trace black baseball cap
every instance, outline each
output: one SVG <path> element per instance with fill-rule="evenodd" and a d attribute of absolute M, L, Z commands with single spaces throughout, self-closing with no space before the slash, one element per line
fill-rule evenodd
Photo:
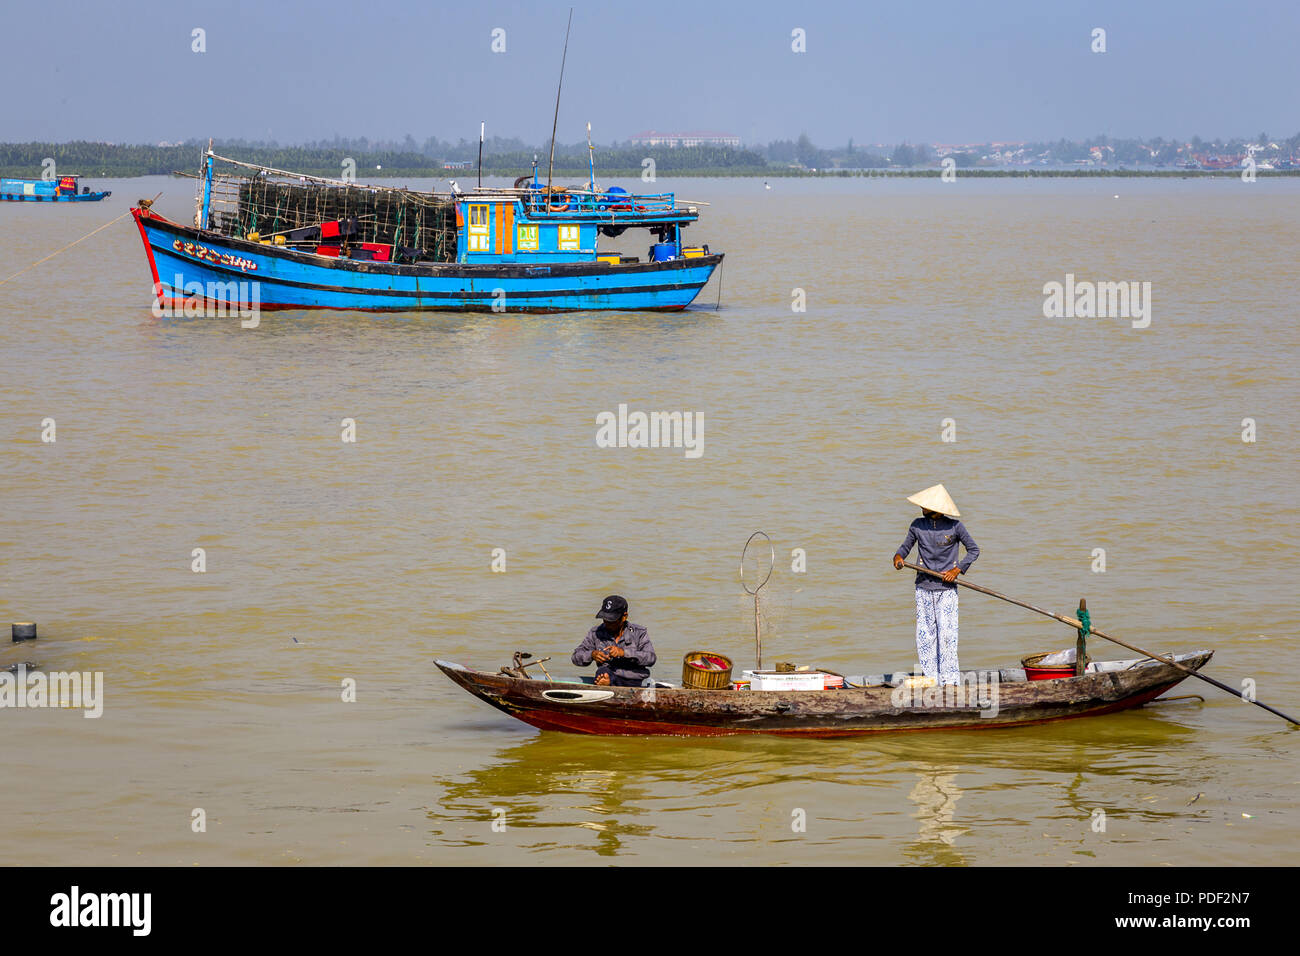
<path fill-rule="evenodd" d="M 600 619 L 612 622 L 619 621 L 628 609 L 628 603 L 626 599 L 618 595 L 610 595 L 605 598 L 596 616 Z"/>

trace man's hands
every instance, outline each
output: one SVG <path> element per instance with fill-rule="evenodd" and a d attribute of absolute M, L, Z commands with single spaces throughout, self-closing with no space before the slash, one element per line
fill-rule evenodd
<path fill-rule="evenodd" d="M 602 650 L 598 649 L 592 652 L 592 657 L 595 662 L 602 664 L 606 663 L 612 658 L 622 657 L 626 656 L 624 650 L 616 643 Z"/>
<path fill-rule="evenodd" d="M 895 554 L 893 558 L 893 565 L 895 569 L 902 569 L 904 565 L 904 559 L 896 554 Z"/>

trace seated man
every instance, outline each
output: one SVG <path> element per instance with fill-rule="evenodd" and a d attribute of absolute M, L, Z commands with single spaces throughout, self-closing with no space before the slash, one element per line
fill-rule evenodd
<path fill-rule="evenodd" d="M 572 663 L 576 666 L 584 667 L 593 662 L 597 664 L 595 684 L 603 686 L 644 686 L 650 678 L 649 668 L 656 663 L 657 657 L 645 627 L 628 622 L 628 603 L 622 596 L 610 595 L 603 602 L 597 616 L 604 623 L 592 627 L 572 655 Z"/>

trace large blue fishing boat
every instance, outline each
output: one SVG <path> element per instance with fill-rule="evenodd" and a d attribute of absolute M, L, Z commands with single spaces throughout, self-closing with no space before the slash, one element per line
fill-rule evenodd
<path fill-rule="evenodd" d="M 509 188 L 483 188 L 439 194 L 306 176 L 220 157 L 208 150 L 199 182 L 193 227 L 162 218 L 144 200 L 133 210 L 153 276 L 155 293 L 163 307 L 176 308 L 194 300 L 220 298 L 224 304 L 276 309 L 341 309 L 403 312 L 419 310 L 481 311 L 680 310 L 691 304 L 724 257 L 703 245 L 687 246 L 681 233 L 700 218 L 697 206 L 679 203 L 672 193 L 642 195 L 596 185 L 594 177 L 583 187 L 549 187 L 539 181 L 536 168 Z M 617 238 L 630 229 L 645 230 L 653 240 L 643 257 L 606 249 L 600 240 Z M 247 302 L 252 288 L 258 301 Z"/>
<path fill-rule="evenodd" d="M 0 201 L 37 202 L 89 202 L 100 201 L 110 196 L 112 191 L 91 191 L 89 187 L 79 187 L 79 176 L 71 175 L 48 180 L 0 179 Z"/>

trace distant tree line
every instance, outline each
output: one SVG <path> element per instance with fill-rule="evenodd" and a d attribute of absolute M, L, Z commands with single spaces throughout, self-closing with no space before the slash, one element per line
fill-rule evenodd
<path fill-rule="evenodd" d="M 0 144 L 0 175 L 33 178 L 40 177 L 45 158 L 54 158 L 58 172 L 110 178 L 199 172 L 206 143 L 193 142 L 178 146 L 109 145 L 102 143 L 78 142 L 61 144 L 38 143 Z M 258 165 L 323 176 L 340 177 L 346 159 L 355 162 L 357 179 L 396 176 L 444 176 L 446 163 L 477 161 L 477 144 L 451 146 L 434 158 L 422 151 L 364 148 L 364 141 L 340 145 L 274 146 L 229 142 L 213 143 L 215 153 Z M 762 172 L 769 164 L 757 151 L 717 146 L 705 146 L 671 149 L 628 146 L 596 149 L 597 172 L 642 173 L 645 158 L 654 159 L 655 173 Z M 495 140 L 484 147 L 483 170 L 486 175 L 520 176 L 529 173 L 535 156 L 544 177 L 550 150 L 540 150 L 512 141 L 507 144 Z M 588 174 L 588 149 L 584 144 L 556 146 L 555 173 L 568 177 Z"/>
<path fill-rule="evenodd" d="M 598 176 L 641 175 L 647 159 L 653 159 L 657 175 L 796 175 L 812 172 L 935 169 L 943 157 L 929 144 L 859 147 L 850 139 L 845 147 L 820 148 L 804 132 L 797 138 L 744 148 L 706 145 L 676 148 L 639 146 L 627 141 L 596 147 L 595 158 Z M 1218 140 L 1124 139 L 1099 136 L 1088 139 L 1008 145 L 990 144 L 944 149 L 960 169 L 1008 165 L 1079 165 L 1096 162 L 1108 167 L 1169 167 L 1201 155 L 1241 156 L 1252 148 L 1261 159 L 1293 159 L 1300 155 L 1300 133 L 1283 140 L 1272 140 L 1263 132 L 1253 139 L 1235 138 Z M 443 141 L 432 137 L 420 143 L 408 134 L 402 141 L 337 138 L 293 146 L 238 140 L 219 141 L 213 145 L 217 153 L 247 162 L 321 176 L 340 177 L 346 159 L 354 161 L 358 180 L 392 177 L 447 177 L 446 163 L 468 163 L 477 167 L 478 140 Z M 45 158 L 54 158 L 58 172 L 105 178 L 199 172 L 206 142 L 192 141 L 178 145 L 125 145 L 83 142 L 0 144 L 0 176 L 34 178 L 41 175 Z M 535 158 L 544 174 L 549 160 L 549 146 L 534 146 L 516 138 L 489 137 L 483 147 L 483 170 L 486 175 L 514 177 L 528 173 Z M 555 144 L 555 176 L 567 179 L 587 177 L 589 149 L 582 143 Z M 450 174 L 465 178 L 463 169 Z"/>

